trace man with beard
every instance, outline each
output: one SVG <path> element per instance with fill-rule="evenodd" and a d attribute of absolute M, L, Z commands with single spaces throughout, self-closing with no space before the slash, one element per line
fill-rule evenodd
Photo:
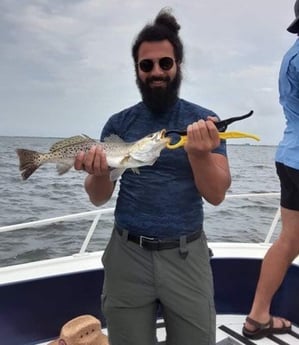
<path fill-rule="evenodd" d="M 184 147 L 176 150 L 164 149 L 154 165 L 140 168 L 139 176 L 128 170 L 122 175 L 115 211 L 115 225 L 102 259 L 105 271 L 105 278 L 102 297 L 102 305 L 108 328 L 110 345 L 153 345 L 157 343 L 155 325 L 158 308 L 162 312 L 165 322 L 168 344 L 215 345 L 215 317 L 213 284 L 208 246 L 203 229 L 203 198 L 215 206 L 223 201 L 231 180 L 224 141 L 220 141 L 217 129 L 212 119 L 216 115 L 211 111 L 178 97 L 181 80 L 181 65 L 183 61 L 183 46 L 178 34 L 180 27 L 175 18 L 168 12 L 162 10 L 153 23 L 146 25 L 138 35 L 132 47 L 137 83 L 142 96 L 141 102 L 112 116 L 103 128 L 101 139 L 115 133 L 127 142 L 135 141 L 148 134 L 163 129 L 187 129 L 187 142 Z M 98 144 L 87 152 L 78 154 L 74 167 L 89 173 L 85 181 L 85 188 L 93 205 L 101 205 L 111 198 L 115 184 L 109 180 L 109 170 L 103 149 Z"/>

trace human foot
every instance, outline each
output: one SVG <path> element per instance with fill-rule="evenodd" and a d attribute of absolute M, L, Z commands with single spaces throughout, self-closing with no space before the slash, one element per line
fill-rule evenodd
<path fill-rule="evenodd" d="M 274 334 L 281 334 L 288 333 L 291 329 L 291 322 L 283 318 L 279 317 L 273 317 L 271 315 L 269 321 L 265 323 L 261 323 L 256 321 L 249 317 L 247 317 L 242 330 L 243 334 L 244 335 L 249 338 L 257 340 L 269 335 Z"/>

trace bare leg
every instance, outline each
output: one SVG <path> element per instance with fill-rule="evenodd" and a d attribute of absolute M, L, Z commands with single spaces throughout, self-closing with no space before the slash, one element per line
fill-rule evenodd
<path fill-rule="evenodd" d="M 270 308 L 272 299 L 282 282 L 287 270 L 294 259 L 299 253 L 299 211 L 291 210 L 281 207 L 282 231 L 276 242 L 271 246 L 264 258 L 252 308 L 250 312 L 249 317 L 261 323 L 265 323 L 269 321 L 270 317 Z M 274 323 L 273 327 L 282 327 L 283 325 L 282 318 L 277 317 L 273 318 Z M 247 322 L 246 321 L 245 326 L 248 330 L 254 330 L 254 327 Z M 286 326 L 290 326 L 290 322 L 285 320 Z"/>

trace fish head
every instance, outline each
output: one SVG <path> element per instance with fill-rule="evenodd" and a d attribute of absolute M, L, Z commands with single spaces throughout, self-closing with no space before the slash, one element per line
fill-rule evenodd
<path fill-rule="evenodd" d="M 143 162 L 154 162 L 160 155 L 162 149 L 166 147 L 167 143 L 169 143 L 171 139 L 165 136 L 166 131 L 167 130 L 163 129 L 159 131 L 151 134 L 150 134 L 134 143 L 129 153 L 132 158 L 138 161 Z"/>

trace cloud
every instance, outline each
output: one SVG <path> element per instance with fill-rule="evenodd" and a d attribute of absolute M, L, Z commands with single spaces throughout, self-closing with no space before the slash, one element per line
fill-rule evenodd
<path fill-rule="evenodd" d="M 0 118 L 1 122 L 0 135 L 67 136 L 83 132 L 97 138 L 102 127 L 110 115 L 137 102 L 140 98 L 135 82 L 133 63 L 131 57 L 131 45 L 135 36 L 145 23 L 154 19 L 158 11 L 165 6 L 165 1 L 122 0 L 76 0 L 29 0 L 25 2 L 14 0 L 2 0 L 0 6 Z M 243 2 L 236 0 L 203 0 L 196 2 L 167 1 L 167 5 L 172 7 L 181 27 L 181 36 L 185 45 L 184 79 L 180 96 L 214 110 L 222 117 L 242 114 L 254 108 L 254 118 L 247 120 L 248 130 L 261 132 L 267 143 L 277 144 L 282 132 L 283 116 L 278 100 L 277 85 L 278 74 L 281 58 L 295 38 L 284 30 L 293 18 L 293 0 L 271 0 Z M 271 126 L 266 122 L 271 119 Z"/>

